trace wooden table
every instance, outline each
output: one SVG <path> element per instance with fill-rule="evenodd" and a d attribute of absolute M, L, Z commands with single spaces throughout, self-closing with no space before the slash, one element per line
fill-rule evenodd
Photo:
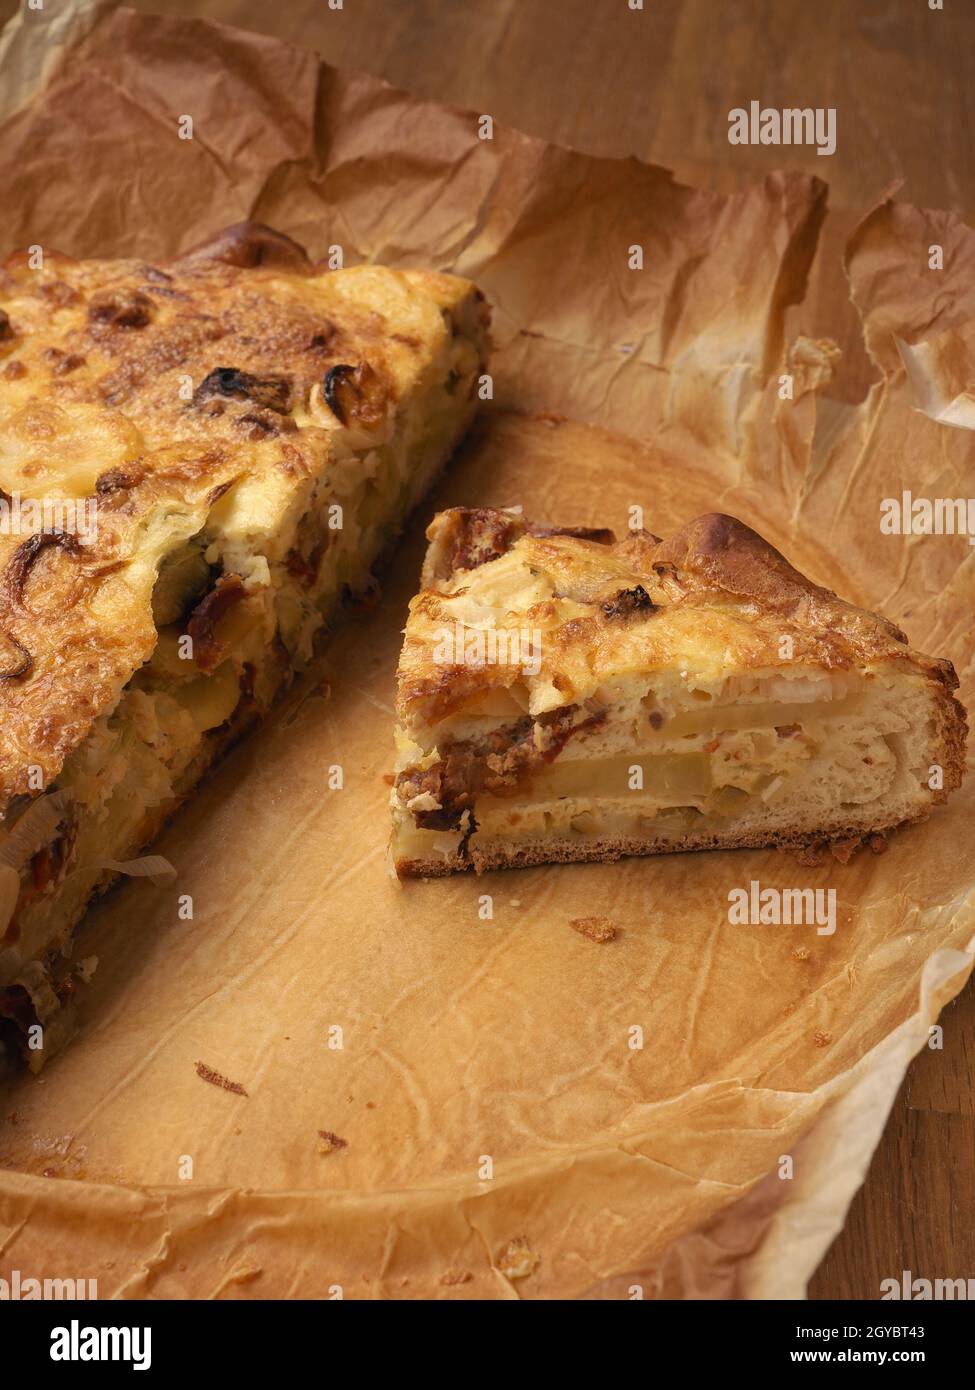
<path fill-rule="evenodd" d="M 901 197 L 924 206 L 953 209 L 971 222 L 975 213 L 975 13 L 971 0 L 945 0 L 942 12 L 914 0 L 648 0 L 643 11 L 629 9 L 630 0 L 346 0 L 342 10 L 329 9 L 329 0 L 152 0 L 135 2 L 147 11 L 205 15 L 316 49 L 332 64 L 369 71 L 415 93 L 475 109 L 541 137 L 603 156 L 634 156 L 669 167 L 685 182 L 722 191 L 740 186 L 785 163 L 829 182 L 830 212 L 808 294 L 788 328 L 838 340 L 845 357 L 831 393 L 849 401 L 862 398 L 872 374 L 846 290 L 840 257 L 848 231 L 891 179 L 905 179 Z M 926 1277 L 975 1277 L 975 994 L 971 988 L 943 1014 L 944 1049 L 920 1055 L 906 1077 L 866 1183 L 852 1205 L 847 1223 L 811 1283 L 812 1298 L 878 1298 L 881 1279 L 908 1271 Z M 727 112 L 754 99 L 773 107 L 836 107 L 837 152 L 825 159 L 811 147 L 730 146 Z M 0 0 L 0 20 L 14 11 L 12 0 Z"/>

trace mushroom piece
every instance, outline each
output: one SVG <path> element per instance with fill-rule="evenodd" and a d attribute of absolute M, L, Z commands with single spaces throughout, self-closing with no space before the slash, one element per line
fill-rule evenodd
<path fill-rule="evenodd" d="M 261 378 L 233 367 L 218 367 L 209 373 L 196 389 L 193 399 L 195 405 L 216 398 L 234 398 L 248 401 L 254 405 L 283 414 L 289 410 L 291 390 L 289 381 L 284 378 Z"/>
<path fill-rule="evenodd" d="M 357 365 L 339 364 L 333 367 L 325 374 L 322 386 L 322 393 L 327 406 L 342 425 L 348 427 L 355 425 L 369 429 L 374 427 L 385 418 L 389 397 L 388 389 L 382 378 L 367 361 L 361 361 Z"/>

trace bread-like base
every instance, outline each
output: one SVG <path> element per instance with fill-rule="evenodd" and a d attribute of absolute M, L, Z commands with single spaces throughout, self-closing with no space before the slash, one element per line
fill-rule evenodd
<path fill-rule="evenodd" d="M 721 849 L 805 849 L 815 844 L 862 840 L 874 835 L 881 835 L 928 819 L 929 811 L 923 809 L 913 815 L 884 825 L 857 823 L 832 828 L 818 837 L 806 828 L 785 827 L 770 833 L 756 834 L 733 833 L 688 835 L 678 838 L 624 836 L 596 838 L 580 841 L 563 837 L 526 839 L 518 842 L 498 843 L 474 850 L 467 856 L 397 859 L 394 864 L 399 878 L 445 877 L 458 872 L 473 871 L 479 875 L 495 869 L 535 867 L 544 864 L 580 862 L 615 862 L 622 858 Z"/>

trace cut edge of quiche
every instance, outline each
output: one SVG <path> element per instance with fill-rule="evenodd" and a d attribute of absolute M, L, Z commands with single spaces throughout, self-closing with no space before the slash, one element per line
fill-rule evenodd
<path fill-rule="evenodd" d="M 963 779 L 967 724 L 951 662 L 919 654 L 895 625 L 811 582 L 753 530 L 729 515 L 702 515 L 666 541 L 642 530 L 617 541 L 610 531 L 535 525 L 515 509 L 452 509 L 431 523 L 421 591 L 412 601 L 398 671 L 397 771 L 392 792 L 391 868 L 400 878 L 692 850 L 855 842 L 925 818 Z"/>
<path fill-rule="evenodd" d="M 489 310 L 474 284 L 451 275 L 368 266 L 331 270 L 312 265 L 299 245 L 275 231 L 250 222 L 230 228 L 172 262 L 80 261 L 47 252 L 40 267 L 18 252 L 0 266 L 0 501 L 8 510 L 0 538 L 0 1038 L 14 1054 L 35 1034 L 25 1056 L 36 1070 L 72 1030 L 72 997 L 92 966 L 75 951 L 74 929 L 86 906 L 154 836 L 211 765 L 311 658 L 318 633 L 345 602 L 370 590 L 372 567 L 435 479 L 472 419 L 488 350 Z M 28 532 L 10 525 L 15 499 L 22 524 L 24 498 L 97 506 L 96 526 L 71 530 L 38 514 Z"/>

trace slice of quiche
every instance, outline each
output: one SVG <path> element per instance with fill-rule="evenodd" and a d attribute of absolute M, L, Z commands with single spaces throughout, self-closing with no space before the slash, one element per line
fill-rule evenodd
<path fill-rule="evenodd" d="M 0 1015 L 8 1038 L 43 1024 L 43 1049 L 28 1052 L 35 1066 L 57 1042 L 79 971 L 72 957 L 72 930 L 88 901 L 152 836 L 223 748 L 268 707 L 278 690 L 310 657 L 316 635 L 341 601 L 369 586 L 371 565 L 436 476 L 472 418 L 487 350 L 488 308 L 475 286 L 452 276 L 367 266 L 331 271 L 312 265 L 298 244 L 258 224 L 241 224 L 168 265 L 12 254 L 0 269 Z"/>
<path fill-rule="evenodd" d="M 758 535 L 733 517 L 706 514 L 664 542 L 644 531 L 617 542 L 610 532 L 532 525 L 516 511 L 454 509 L 434 518 L 420 593 L 412 602 L 398 674 L 398 772 L 392 794 L 394 868 L 401 877 L 698 849 L 792 845 L 863 838 L 924 817 L 961 782 L 967 729 L 951 663 L 918 654 L 894 625 L 810 582 Z"/>

